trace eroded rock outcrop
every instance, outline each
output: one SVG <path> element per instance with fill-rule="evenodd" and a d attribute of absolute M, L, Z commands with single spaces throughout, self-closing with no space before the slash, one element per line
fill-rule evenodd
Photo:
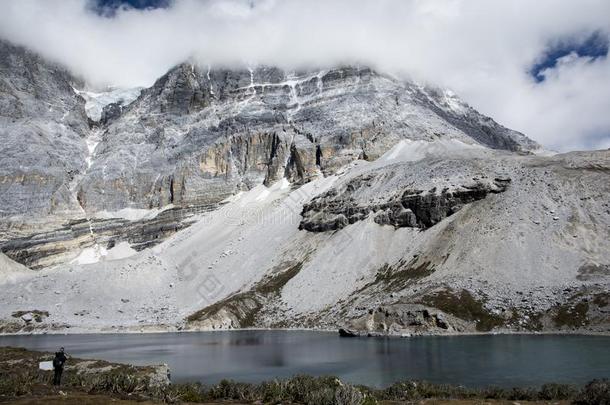
<path fill-rule="evenodd" d="M 474 331 L 473 326 L 467 322 L 437 309 L 418 304 L 394 304 L 370 309 L 365 316 L 350 321 L 348 325 L 342 328 L 344 336 L 409 336 L 413 334 L 442 334 Z"/>
<path fill-rule="evenodd" d="M 468 184 L 456 186 L 448 184 L 441 189 L 437 185 L 426 191 L 419 189 L 406 189 L 389 196 L 382 200 L 369 200 L 364 204 L 358 203 L 354 196 L 361 192 L 363 188 L 373 188 L 376 180 L 376 175 L 367 174 L 353 179 L 341 190 L 333 189 L 307 203 L 303 208 L 300 229 L 316 232 L 336 230 L 365 219 L 371 216 L 375 222 L 381 225 L 391 225 L 397 228 L 401 227 L 428 228 L 458 211 L 466 204 L 486 198 L 489 193 L 495 194 L 504 192 L 510 182 L 510 178 L 495 178 L 491 181 L 477 180 Z"/>
<path fill-rule="evenodd" d="M 472 147 L 456 151 L 456 144 L 439 142 L 408 142 L 398 155 L 394 150 L 373 162 L 358 161 L 332 176 L 321 177 L 294 189 L 285 180 L 268 188 L 262 185 L 237 196 L 167 242 L 132 256 L 85 265 L 73 263 L 42 272 L 26 272 L 1 284 L 0 327 L 13 332 L 33 327 L 40 331 L 125 331 L 262 327 L 338 329 L 343 326 L 357 334 L 392 335 L 519 331 L 608 332 L 608 258 L 610 235 L 607 196 L 610 185 L 607 180 L 610 150 L 552 156 L 524 156 Z M 485 198 L 473 201 L 428 228 L 379 225 L 374 214 L 332 232 L 311 232 L 298 229 L 303 205 L 322 195 L 349 196 L 348 202 L 356 207 L 381 206 L 379 213 L 402 199 L 405 190 L 423 190 L 429 194 L 435 186 L 435 198 L 441 196 L 443 189 L 467 191 L 487 192 Z M 47 311 L 50 315 L 39 322 L 12 317 L 13 312 Z M 426 206 L 437 207 L 442 214 L 450 205 L 433 200 Z"/>

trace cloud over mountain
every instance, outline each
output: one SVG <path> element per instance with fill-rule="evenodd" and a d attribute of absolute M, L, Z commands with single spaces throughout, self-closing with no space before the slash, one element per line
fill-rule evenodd
<path fill-rule="evenodd" d="M 524 132 L 549 148 L 560 150 L 610 147 L 610 64 L 607 57 L 607 42 L 610 29 L 610 3 L 602 0 L 565 1 L 485 0 L 386 0 L 368 1 L 360 0 L 306 1 L 176 0 L 167 7 L 154 9 L 119 8 L 110 15 L 99 15 L 86 0 L 23 0 L 0 3 L 0 37 L 28 47 L 68 67 L 94 85 L 114 84 L 124 86 L 149 85 L 174 64 L 189 58 L 211 65 L 231 65 L 249 63 L 277 64 L 284 67 L 317 66 L 351 63 L 369 64 L 378 69 L 451 88 L 479 110 L 508 126 Z M 593 35 L 603 44 L 592 54 L 581 49 Z M 558 42 L 568 44 L 562 53 L 553 54 Z"/>

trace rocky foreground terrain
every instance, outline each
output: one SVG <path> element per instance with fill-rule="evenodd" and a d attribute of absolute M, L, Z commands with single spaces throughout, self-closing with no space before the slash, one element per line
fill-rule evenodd
<path fill-rule="evenodd" d="M 364 334 L 468 333 L 494 331 L 567 331 L 610 332 L 610 150 L 550 154 L 524 135 L 508 129 L 475 111 L 451 92 L 406 81 L 363 67 L 353 66 L 290 72 L 271 67 L 223 69 L 188 62 L 175 67 L 149 88 L 93 92 L 69 72 L 24 49 L 0 41 L 0 332 L 78 331 L 200 330 L 253 327 L 338 329 L 347 335 Z"/>

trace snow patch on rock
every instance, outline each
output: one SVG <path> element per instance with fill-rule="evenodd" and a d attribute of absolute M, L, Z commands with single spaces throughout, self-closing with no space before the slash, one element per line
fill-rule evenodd
<path fill-rule="evenodd" d="M 105 210 L 97 212 L 92 215 L 93 218 L 104 219 L 121 218 L 126 219 L 130 221 L 135 221 L 153 219 L 160 213 L 168 209 L 174 208 L 173 207 L 172 203 L 161 208 L 147 209 L 129 208 L 125 208 L 120 210 L 114 211 L 107 211 Z"/>
<path fill-rule="evenodd" d="M 486 148 L 482 145 L 473 143 L 469 144 L 457 139 L 441 139 L 433 141 L 415 140 L 405 139 L 400 141 L 392 148 L 381 157 L 381 161 L 385 162 L 396 161 L 402 161 L 404 162 L 421 160 L 428 156 L 435 155 L 448 154 L 461 151 L 472 150 L 485 150 Z"/>
<path fill-rule="evenodd" d="M 104 107 L 112 103 L 121 102 L 125 106 L 136 100 L 139 96 L 143 88 L 142 87 L 130 88 L 119 88 L 110 86 L 106 91 L 97 92 L 86 90 L 82 90 L 74 89 L 75 92 L 86 100 L 85 109 L 87 116 L 92 120 L 96 122 L 100 120 Z"/>

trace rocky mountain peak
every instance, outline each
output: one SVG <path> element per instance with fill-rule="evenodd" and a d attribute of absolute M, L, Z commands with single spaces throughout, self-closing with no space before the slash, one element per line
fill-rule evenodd
<path fill-rule="evenodd" d="M 149 88 L 132 90 L 112 89 L 104 93 L 73 89 L 71 84 L 78 82 L 64 70 L 21 48 L 4 43 L 2 72 L 5 85 L 0 95 L 6 106 L 3 116 L 18 120 L 19 130 L 11 130 L 4 147 L 7 151 L 17 151 L 19 163 L 8 152 L 0 163 L 0 169 L 5 175 L 3 199 L 7 228 L 16 222 L 29 224 L 33 218 L 65 227 L 64 221 L 88 221 L 96 217 L 120 217 L 125 210 L 148 211 L 171 209 L 193 213 L 210 209 L 234 194 L 263 184 L 269 186 L 285 177 L 296 187 L 322 176 L 332 175 L 349 163 L 358 160 L 374 161 L 402 140 L 421 141 L 454 140 L 487 148 L 526 152 L 539 147 L 536 143 L 478 113 L 449 91 L 426 87 L 376 72 L 365 66 L 345 66 L 295 71 L 269 66 L 226 68 L 193 63 L 183 63 L 171 69 Z M 26 146 L 20 138 L 22 132 L 36 134 L 35 141 Z M 28 106 L 19 115 L 7 112 L 19 105 Z M 168 234 L 157 229 L 143 239 Z M 23 162 L 33 162 L 29 169 L 17 169 Z M 20 236 L 29 237 L 30 228 L 27 224 Z M 44 116 L 45 124 L 31 124 Z M 171 228 L 178 230 L 174 217 Z"/>

